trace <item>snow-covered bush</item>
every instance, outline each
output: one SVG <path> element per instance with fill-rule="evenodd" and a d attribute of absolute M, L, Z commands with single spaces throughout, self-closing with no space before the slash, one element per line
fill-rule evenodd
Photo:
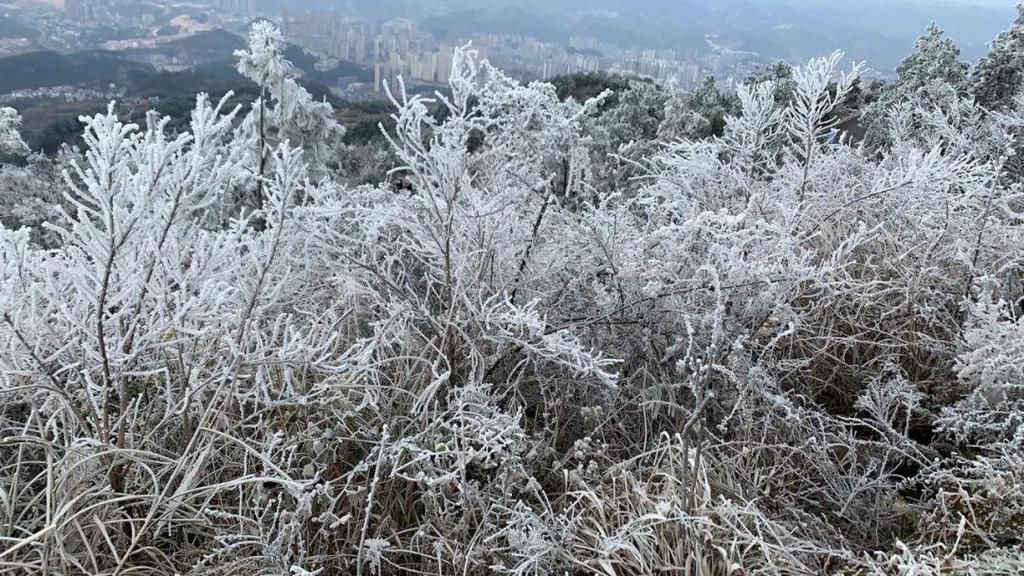
<path fill-rule="evenodd" d="M 277 30 L 260 22 L 238 66 L 265 89 L 265 99 L 245 115 L 199 96 L 188 130 L 173 135 L 155 114 L 141 127 L 124 123 L 111 111 L 86 119 L 85 150 L 65 157 L 61 193 L 33 220 L 4 203 L 0 252 L 0 568 L 39 573 L 240 574 L 809 574 L 1011 573 L 1020 566 L 1022 402 L 1022 195 L 1008 172 L 1019 118 L 1012 106 L 993 113 L 954 88 L 905 72 L 914 92 L 882 110 L 885 147 L 863 147 L 839 132 L 862 67 L 844 68 L 838 53 L 725 93 L 711 83 L 688 95 L 639 86 L 610 106 L 610 94 L 564 102 L 548 83 L 519 84 L 467 49 L 456 51 L 449 91 L 428 99 L 392 85 L 395 127 L 386 133 L 400 186 L 349 185 L 337 172 L 340 130 L 292 77 Z M 613 144 L 630 165 L 628 179 L 603 157 Z M 933 30 L 944 68 L 959 66 Z M 931 50 L 920 50 L 912 61 L 926 67 Z M 5 180 L 30 175 L 4 166 Z M 662 111 L 631 115 L 635 104 Z"/>
<path fill-rule="evenodd" d="M 18 130 L 21 123 L 21 116 L 12 108 L 4 107 L 0 109 L 0 153 L 5 154 L 13 154 L 28 152 L 28 147 L 22 139 Z"/>

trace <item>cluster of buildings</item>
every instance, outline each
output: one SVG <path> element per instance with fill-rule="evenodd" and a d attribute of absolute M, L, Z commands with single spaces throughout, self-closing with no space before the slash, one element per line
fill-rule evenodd
<path fill-rule="evenodd" d="M 716 55 L 698 55 L 697 50 L 685 51 L 663 50 L 627 50 L 622 53 L 619 59 L 609 67 L 609 71 L 627 75 L 634 75 L 651 78 L 662 81 L 673 81 L 684 87 L 693 87 L 699 85 L 708 74 L 720 77 L 744 77 L 752 70 L 749 62 Z"/>
<path fill-rule="evenodd" d="M 68 103 L 79 102 L 117 99 L 123 97 L 125 93 L 124 89 L 112 85 L 106 90 L 101 90 L 68 85 L 62 86 L 32 88 L 19 90 L 0 95 L 0 104 L 10 104 L 22 100 L 47 99 L 57 99 Z"/>
<path fill-rule="evenodd" d="M 746 53 L 719 53 L 715 51 L 681 50 L 627 49 L 603 43 L 593 38 L 571 37 L 567 46 L 543 42 L 529 37 L 498 35 L 477 35 L 472 38 L 474 46 L 484 46 L 493 62 L 526 78 L 547 80 L 556 76 L 568 74 L 602 72 L 653 79 L 664 82 L 672 82 L 682 87 L 698 86 L 709 75 L 725 78 L 743 78 L 758 65 L 757 59 Z"/>
<path fill-rule="evenodd" d="M 106 0 L 65 0 L 64 8 L 66 16 L 73 21 L 81 23 L 97 23 L 110 20 L 115 13 L 112 3 Z"/>
<path fill-rule="evenodd" d="M 454 46 L 469 43 L 484 56 L 507 72 L 523 80 L 548 79 L 561 75 L 577 73 L 609 72 L 674 82 L 683 87 L 698 85 L 709 73 L 724 78 L 745 76 L 756 65 L 743 55 L 695 50 L 649 50 L 627 49 L 605 44 L 593 38 L 572 37 L 566 46 L 543 41 L 528 36 L 501 34 L 476 34 L 454 40 L 440 41 L 420 30 L 417 22 L 409 19 L 396 19 L 377 24 L 331 12 L 301 11 L 284 16 L 284 29 L 287 39 L 326 60 L 352 62 L 374 69 L 374 82 L 368 86 L 363 83 L 342 87 L 347 92 L 359 91 L 380 92 L 383 82 L 394 83 L 399 74 L 408 83 L 445 83 L 449 77 Z"/>
<path fill-rule="evenodd" d="M 271 17 L 281 25 L 287 39 L 319 57 L 318 67 L 326 72 L 340 65 L 355 65 L 353 73 L 339 73 L 335 93 L 354 99 L 379 99 L 385 83 L 394 86 L 399 76 L 412 87 L 443 84 L 449 79 L 455 47 L 470 43 L 478 52 L 511 75 L 522 80 L 546 80 L 563 74 L 608 72 L 674 82 L 683 87 L 698 85 L 710 73 L 724 79 L 743 77 L 758 64 L 750 55 L 718 50 L 712 39 L 708 39 L 708 46 L 689 50 L 659 50 L 624 48 L 587 37 L 570 37 L 567 43 L 554 43 L 523 35 L 501 34 L 478 34 L 442 39 L 422 30 L 418 21 L 405 17 L 374 23 L 338 12 L 298 9 Z M 65 18 L 60 22 L 42 17 L 35 19 L 50 47 L 71 51 L 98 45 L 110 49 L 142 48 L 198 31 L 220 28 L 241 32 L 254 18 L 261 16 L 255 0 L 64 0 Z M 96 37 L 106 27 L 137 32 L 133 35 L 120 34 L 113 40 Z M 156 63 L 163 68 L 187 67 L 189 62 Z"/>
<path fill-rule="evenodd" d="M 434 42 L 430 36 L 420 33 L 417 21 L 406 19 L 396 19 L 373 25 L 367 22 L 331 13 L 317 13 L 305 12 L 284 16 L 284 32 L 288 40 L 328 61 L 346 61 L 372 68 L 374 77 L 371 86 L 355 83 L 340 88 L 350 91 L 366 90 L 380 93 L 385 82 L 393 86 L 400 75 L 406 82 L 445 83 L 450 75 L 454 47 Z"/>
<path fill-rule="evenodd" d="M 605 63 L 596 50 L 580 50 L 538 40 L 529 36 L 498 34 L 478 34 L 468 39 L 475 48 L 509 73 L 526 80 L 540 79 L 547 80 L 556 76 L 575 73 L 597 72 L 605 69 Z"/>
<path fill-rule="evenodd" d="M 17 37 L 13 38 L 6 38 L 0 39 L 0 57 L 4 57 L 31 51 L 34 47 L 34 43 L 30 38 L 24 37 Z"/>
<path fill-rule="evenodd" d="M 241 16 L 250 17 L 254 17 L 257 13 L 256 4 L 256 0 L 213 0 L 213 5 L 223 11 Z"/>
<path fill-rule="evenodd" d="M 116 28 L 130 28 L 152 26 L 157 20 L 158 11 L 153 9 L 158 5 L 146 6 L 147 2 L 127 0 L 65 0 L 64 5 L 65 16 L 70 20 L 81 25 L 92 26 L 106 26 Z"/>
<path fill-rule="evenodd" d="M 172 2 L 157 0 L 64 0 L 64 15 L 73 22 L 88 26 L 102 25 L 123 28 L 151 26 Z M 200 0 L 182 2 L 181 6 L 189 8 L 197 13 L 207 8 L 211 14 L 252 18 L 257 15 L 256 0 Z"/>

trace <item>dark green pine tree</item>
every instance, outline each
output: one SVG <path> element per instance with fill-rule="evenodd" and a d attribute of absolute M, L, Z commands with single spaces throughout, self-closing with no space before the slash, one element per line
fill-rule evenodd
<path fill-rule="evenodd" d="M 1014 98 L 1024 87 L 1024 4 L 1019 4 L 1018 9 L 1018 17 L 1011 28 L 1003 32 L 992 42 L 989 54 L 980 60 L 973 75 L 973 90 L 976 100 L 982 105 L 990 109 L 1002 108 L 1011 104 Z"/>

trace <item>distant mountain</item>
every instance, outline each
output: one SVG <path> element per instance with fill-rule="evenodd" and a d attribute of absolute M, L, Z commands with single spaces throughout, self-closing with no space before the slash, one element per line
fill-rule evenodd
<path fill-rule="evenodd" d="M 781 3 L 801 19 L 822 24 L 842 22 L 847 27 L 902 40 L 909 47 L 933 21 L 945 30 L 948 35 L 959 43 L 966 58 L 975 60 L 987 51 L 986 44 L 1001 31 L 1009 27 L 1015 18 L 1014 0 L 1006 0 L 998 5 L 983 6 L 939 0 L 859 0 L 855 2 L 823 2 L 819 0 L 751 0 L 762 5 L 779 7 Z"/>
<path fill-rule="evenodd" d="M 443 37 L 468 35 L 475 32 L 526 35 L 557 43 L 566 43 L 571 36 L 588 36 L 609 44 L 625 47 L 638 46 L 692 50 L 707 52 L 713 50 L 704 37 L 714 35 L 716 44 L 724 48 L 755 53 L 764 59 L 803 60 L 812 55 L 827 54 L 838 48 L 845 48 L 852 57 L 891 66 L 907 51 L 911 42 L 835 23 L 825 25 L 816 20 L 798 19 L 798 13 L 783 7 L 763 7 L 739 0 L 712 3 L 692 0 L 680 0 L 681 6 L 661 6 L 658 0 L 639 0 L 631 9 L 567 13 L 560 18 L 522 8 L 505 7 L 465 10 L 423 20 L 421 27 Z"/>
<path fill-rule="evenodd" d="M 33 88 L 72 85 L 105 86 L 112 83 L 124 83 L 131 71 L 153 71 L 152 67 L 129 59 L 126 55 L 114 52 L 98 51 L 83 52 L 65 55 L 50 51 L 38 51 L 0 59 L 0 93 Z"/>
<path fill-rule="evenodd" d="M 442 38 L 459 37 L 477 33 L 490 34 L 509 34 L 529 36 L 542 40 L 555 42 L 565 40 L 569 32 L 563 21 L 560 25 L 549 18 L 511 6 L 496 8 L 476 8 L 464 10 L 436 17 L 428 17 L 421 22 L 421 28 Z"/>
<path fill-rule="evenodd" d="M 704 35 L 714 35 L 719 46 L 758 53 L 764 59 L 802 60 L 843 48 L 851 59 L 864 60 L 878 70 L 892 70 L 909 51 L 916 39 L 933 20 L 961 44 L 965 58 L 974 60 L 986 51 L 986 43 L 1015 19 L 1011 0 L 1004 6 L 974 6 L 940 0 L 859 0 L 855 2 L 818 0 L 494 0 L 484 3 L 473 0 L 441 0 L 413 2 L 388 1 L 389 11 L 424 16 L 423 28 L 444 36 L 457 36 L 477 32 L 519 34 L 564 44 L 571 35 L 588 36 L 618 46 L 707 50 Z M 337 3 L 358 13 L 363 2 L 351 0 Z"/>
<path fill-rule="evenodd" d="M 238 82 L 244 80 L 235 70 L 234 51 L 246 48 L 246 40 L 237 34 L 220 29 L 210 31 L 205 31 L 150 48 L 128 50 L 123 53 L 128 57 L 140 61 L 150 61 L 155 55 L 167 58 L 176 58 L 181 62 L 193 62 L 192 71 L 225 80 Z M 335 86 L 341 78 L 355 78 L 360 81 L 373 81 L 373 69 L 344 61 L 330 70 L 318 70 L 317 65 L 317 58 L 296 45 L 288 45 L 284 55 L 293 64 L 303 77 L 312 83 L 327 86 Z"/>
<path fill-rule="evenodd" d="M 221 29 L 217 29 L 209 31 L 203 31 L 174 41 L 167 44 L 170 48 L 196 52 L 213 52 L 219 54 L 231 54 L 235 50 L 245 48 L 246 42 L 240 35 Z"/>
<path fill-rule="evenodd" d="M 38 51 L 0 59 L 0 94 L 25 89 L 61 86 L 105 87 L 113 83 L 125 88 L 129 97 L 147 97 L 174 98 L 189 101 L 200 91 L 218 95 L 230 90 L 255 92 L 255 85 L 235 71 L 234 51 L 247 45 L 241 36 L 222 30 L 196 34 L 152 47 L 115 52 L 91 51 L 63 54 L 51 51 Z M 288 45 L 285 54 L 302 77 L 301 83 L 318 99 L 336 100 L 331 94 L 329 88 L 338 84 L 342 78 L 367 82 L 373 80 L 373 69 L 348 62 L 341 62 L 327 70 L 318 70 L 316 57 L 293 45 Z M 180 61 L 193 63 L 189 70 L 178 72 L 160 72 L 150 63 L 155 57 L 176 58 Z"/>
<path fill-rule="evenodd" d="M 343 79 L 354 79 L 360 82 L 372 82 L 374 78 L 374 71 L 370 67 L 343 60 L 330 69 L 322 70 L 318 68 L 318 58 L 298 46 L 289 44 L 284 55 L 301 73 L 304 78 L 310 82 L 332 87 L 336 85 Z"/>
<path fill-rule="evenodd" d="M 199 65 L 231 59 L 234 51 L 245 47 L 245 42 L 243 38 L 233 33 L 220 29 L 209 31 L 204 31 L 160 44 L 153 47 L 128 49 L 122 52 L 128 58 L 143 61 L 148 61 L 155 56 L 162 56 L 168 58 L 176 58 L 182 62 L 191 62 Z"/>

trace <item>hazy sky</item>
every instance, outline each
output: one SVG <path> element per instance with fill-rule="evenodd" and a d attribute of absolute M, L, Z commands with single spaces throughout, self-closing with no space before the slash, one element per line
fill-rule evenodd
<path fill-rule="evenodd" d="M 953 2 L 960 3 L 996 7 L 1011 7 L 1016 4 L 1011 0 L 948 0 Z"/>

